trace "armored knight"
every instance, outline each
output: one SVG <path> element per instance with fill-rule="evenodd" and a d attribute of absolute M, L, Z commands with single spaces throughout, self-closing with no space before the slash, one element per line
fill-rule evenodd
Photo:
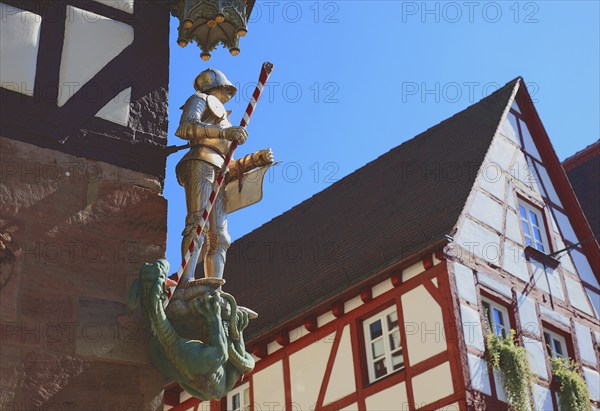
<path fill-rule="evenodd" d="M 202 214 L 208 204 L 213 185 L 223 165 L 232 141 L 243 144 L 249 136 L 243 127 L 232 126 L 228 118 L 230 111 L 226 111 L 223 104 L 230 100 L 238 91 L 220 70 L 208 69 L 201 72 L 194 80 L 195 94 L 191 96 L 181 108 L 183 111 L 178 129 L 175 134 L 182 139 L 189 140 L 191 149 L 176 166 L 177 181 L 185 188 L 187 213 L 185 227 L 182 233 L 182 257 L 184 256 L 194 236 L 195 230 L 201 219 Z M 198 241 L 198 248 L 202 250 L 200 255 L 204 257 L 204 271 L 206 279 L 222 279 L 227 250 L 230 245 L 230 239 L 227 229 L 227 190 L 220 190 L 216 198 L 204 230 Z M 251 170 L 273 164 L 273 155 L 271 149 L 265 149 L 231 162 L 226 180 L 230 182 L 242 178 Z M 184 277 L 183 281 L 193 279 Z"/>

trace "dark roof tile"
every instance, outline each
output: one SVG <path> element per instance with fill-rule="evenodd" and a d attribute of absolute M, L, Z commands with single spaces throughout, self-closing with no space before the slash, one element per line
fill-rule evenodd
<path fill-rule="evenodd" d="M 257 311 L 260 317 L 250 323 L 247 333 L 249 339 L 265 333 L 272 327 L 305 314 L 316 304 L 332 299 L 350 286 L 377 275 L 381 270 L 443 240 L 445 235 L 452 230 L 462 210 L 508 102 L 519 79 L 515 79 L 488 97 L 393 149 L 300 204 L 238 240 L 231 246 L 225 271 L 226 291 L 236 296 L 239 303 Z M 261 251 L 250 258 L 251 248 Z"/>
<path fill-rule="evenodd" d="M 600 187 L 600 140 L 593 144 L 564 161 L 563 165 L 575 193 L 593 232 L 597 240 L 600 241 L 600 190 L 597 188 Z"/>

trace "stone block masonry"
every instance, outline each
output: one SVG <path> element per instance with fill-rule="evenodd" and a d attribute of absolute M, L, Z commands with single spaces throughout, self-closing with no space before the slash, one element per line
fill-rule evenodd
<path fill-rule="evenodd" d="M 147 346 L 149 339 L 140 314 L 127 316 L 128 289 L 143 263 L 163 257 L 166 245 L 166 201 L 162 196 L 162 182 L 158 177 L 10 139 L 0 137 L 0 231 L 2 242 L 0 260 L 0 410 L 62 409 L 151 410 L 162 408 L 163 377 L 151 364 Z"/>

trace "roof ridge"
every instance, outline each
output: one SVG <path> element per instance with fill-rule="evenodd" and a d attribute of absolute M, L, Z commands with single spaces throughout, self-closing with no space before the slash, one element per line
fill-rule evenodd
<path fill-rule="evenodd" d="M 590 144 L 584 148 L 578 151 L 563 161 L 562 164 L 565 171 L 569 171 L 594 158 L 600 155 L 600 138 L 595 142 Z"/>

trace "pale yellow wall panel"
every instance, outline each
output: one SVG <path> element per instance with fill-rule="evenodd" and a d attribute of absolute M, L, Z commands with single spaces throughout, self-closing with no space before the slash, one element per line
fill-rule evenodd
<path fill-rule="evenodd" d="M 326 393 L 324 400 L 324 405 L 336 401 L 356 391 L 356 384 L 354 376 L 354 366 L 352 352 L 350 333 L 350 328 L 347 324 L 343 329 L 339 347 L 337 352 Z"/>
<path fill-rule="evenodd" d="M 412 379 L 413 393 L 416 406 L 421 407 L 453 394 L 454 392 L 451 370 L 449 362 L 446 362 L 417 376 Z"/>
<path fill-rule="evenodd" d="M 402 303 L 406 333 L 406 343 L 410 364 L 415 365 L 447 349 L 445 338 L 443 334 L 444 326 L 441 308 L 436 301 L 422 285 L 412 290 L 402 296 Z"/>
<path fill-rule="evenodd" d="M 315 408 L 320 388 L 322 383 L 333 342 L 333 336 L 329 335 L 324 338 L 313 343 L 290 356 L 289 360 L 290 366 L 291 387 L 292 403 L 295 409 L 307 410 Z"/>
<path fill-rule="evenodd" d="M 368 411 L 395 411 L 408 410 L 408 401 L 405 384 L 406 383 L 403 382 L 386 389 L 366 398 L 366 407 Z"/>
<path fill-rule="evenodd" d="M 256 410 L 263 409 L 269 409 L 272 411 L 283 411 L 285 408 L 285 392 L 283 376 L 283 368 L 282 361 L 279 361 L 253 375 L 253 382 L 254 402 Z"/>
<path fill-rule="evenodd" d="M 450 404 L 437 409 L 436 411 L 459 411 L 460 409 L 459 404 L 457 401 L 456 403 Z"/>

